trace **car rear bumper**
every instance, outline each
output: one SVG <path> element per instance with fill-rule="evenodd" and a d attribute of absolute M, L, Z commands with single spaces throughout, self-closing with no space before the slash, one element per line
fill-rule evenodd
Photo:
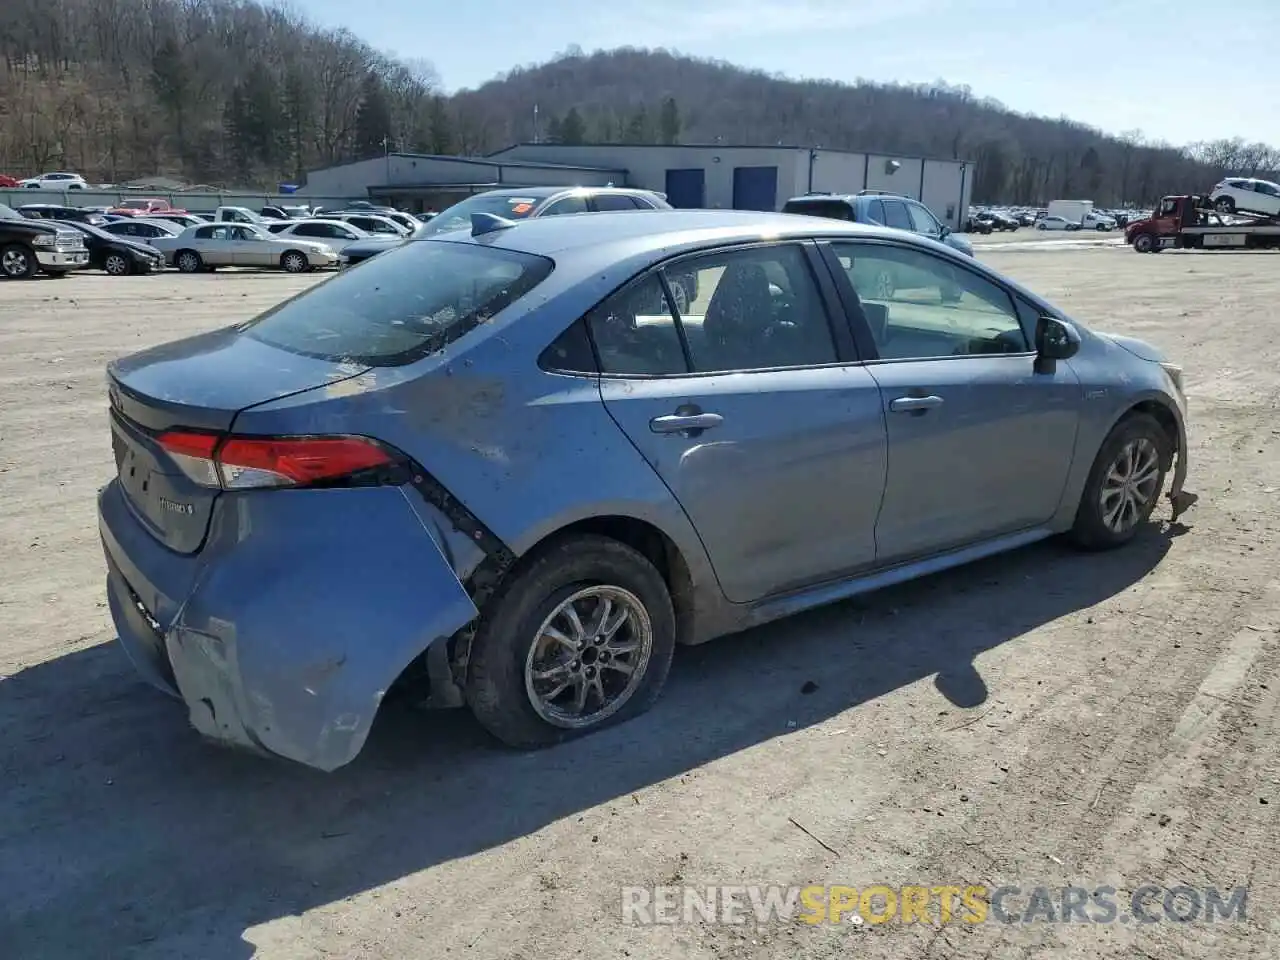
<path fill-rule="evenodd" d="M 401 487 L 383 487 L 220 495 L 202 552 L 189 558 L 169 551 L 142 528 L 114 480 L 99 495 L 100 531 L 107 558 L 109 602 L 120 643 L 146 681 L 185 700 L 193 727 L 213 740 L 331 771 L 351 761 L 362 748 L 384 694 L 405 667 L 433 643 L 451 636 L 477 616 L 474 605 Z"/>

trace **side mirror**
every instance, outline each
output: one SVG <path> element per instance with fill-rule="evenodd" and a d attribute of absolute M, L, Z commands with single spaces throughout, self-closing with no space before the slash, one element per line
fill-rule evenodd
<path fill-rule="evenodd" d="M 942 225 L 940 231 L 939 235 L 940 239 L 944 239 L 952 233 L 952 229 L 946 225 Z"/>
<path fill-rule="evenodd" d="M 1054 373 L 1057 361 L 1071 358 L 1079 351 L 1081 340 L 1078 331 L 1068 323 L 1050 316 L 1040 316 L 1037 322 L 1035 337 L 1036 359 L 1036 373 Z"/>

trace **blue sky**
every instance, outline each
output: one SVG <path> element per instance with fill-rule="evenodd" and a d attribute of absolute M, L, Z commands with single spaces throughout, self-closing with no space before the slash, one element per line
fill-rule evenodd
<path fill-rule="evenodd" d="M 1280 145 L 1280 86 L 1265 64 L 1280 35 L 1280 0 L 1242 0 L 1211 5 L 1195 0 L 715 0 L 540 0 L 292 0 L 290 6 L 321 25 L 347 28 L 380 50 L 433 62 L 447 90 L 476 86 L 513 66 L 540 63 L 575 43 L 587 51 L 620 46 L 662 47 L 795 77 L 968 84 L 976 96 L 991 96 L 1020 111 L 1076 119 L 1112 132 L 1140 129 L 1150 137 L 1177 143 L 1234 136 Z"/>

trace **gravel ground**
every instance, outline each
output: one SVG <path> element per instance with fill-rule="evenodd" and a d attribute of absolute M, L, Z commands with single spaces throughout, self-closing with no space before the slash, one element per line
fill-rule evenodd
<path fill-rule="evenodd" d="M 1095 326 L 1149 339 L 1186 364 L 1192 415 L 1190 484 L 1202 500 L 1178 525 L 1160 521 L 1126 551 L 1085 557 L 1052 542 L 678 654 L 667 696 L 640 720 L 552 751 L 521 755 L 495 747 L 464 714 L 386 713 L 361 759 L 331 776 L 208 747 L 187 728 L 182 708 L 142 686 L 111 643 L 93 495 L 112 473 L 102 367 L 113 356 L 249 316 L 314 281 L 259 273 L 114 279 L 89 275 L 0 286 L 0 783 L 0 948 L 6 958 L 599 958 L 924 958 L 977 960 L 1277 957 L 1277 886 L 1280 876 L 1278 704 L 1280 352 L 1265 334 L 1280 299 L 1280 257 L 1262 254 L 1135 254 L 1125 249 L 1050 244 L 1003 248 L 990 241 L 980 255 Z M 753 884 L 1116 886 L 1124 899 L 1141 885 L 1250 887 L 1245 920 L 1209 923 L 705 924 L 645 926 L 622 922 L 619 886 Z"/>

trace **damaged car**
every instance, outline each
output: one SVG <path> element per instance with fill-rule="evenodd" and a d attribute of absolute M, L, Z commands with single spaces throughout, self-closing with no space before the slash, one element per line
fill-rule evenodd
<path fill-rule="evenodd" d="M 518 749 L 553 744 L 638 715 L 660 697 L 675 649 L 1064 533 L 1087 549 L 1121 547 L 1148 521 L 1168 483 L 1174 516 L 1186 507 L 1186 410 L 1181 369 L 1146 342 L 1091 331 L 1024 287 L 942 244 L 906 232 L 817 218 L 732 211 L 638 212 L 512 221 L 477 213 L 470 229 L 411 241 L 240 324 L 137 353 L 109 364 L 108 389 L 116 473 L 98 497 L 110 605 L 119 641 L 144 679 L 182 700 L 195 729 L 212 739 L 330 771 L 356 758 L 389 691 L 416 686 L 431 706 L 467 706 L 486 730 Z M 888 267 L 911 280 L 888 290 L 863 281 Z M 677 296 L 677 279 L 693 276 L 695 298 Z"/>

